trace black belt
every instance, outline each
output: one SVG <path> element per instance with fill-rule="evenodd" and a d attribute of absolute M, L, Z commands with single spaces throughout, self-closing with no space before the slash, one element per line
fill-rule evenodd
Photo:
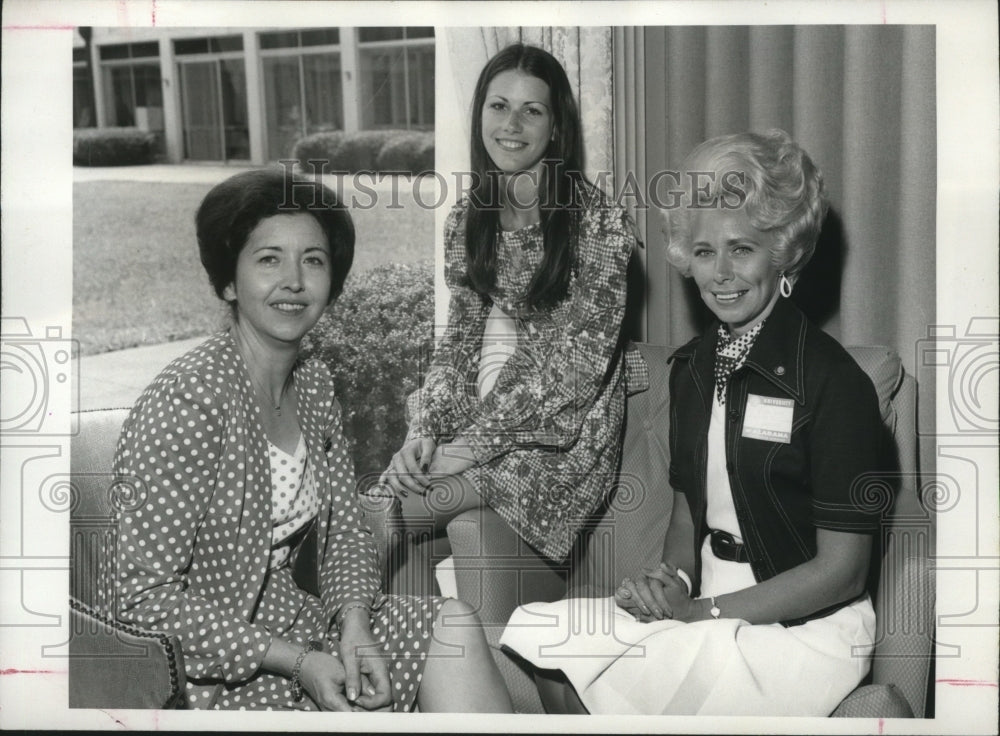
<path fill-rule="evenodd" d="M 712 552 L 718 559 L 728 561 L 743 563 L 748 563 L 750 560 L 745 545 L 736 541 L 736 538 L 730 533 L 720 530 L 710 530 L 710 540 Z"/>

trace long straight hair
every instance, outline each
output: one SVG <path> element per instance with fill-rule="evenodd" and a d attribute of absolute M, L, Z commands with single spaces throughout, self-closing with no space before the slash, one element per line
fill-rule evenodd
<path fill-rule="evenodd" d="M 551 54 L 537 47 L 517 43 L 506 47 L 489 60 L 479 76 L 472 103 L 471 160 L 473 175 L 466 229 L 467 285 L 485 297 L 495 288 L 497 268 L 497 233 L 500 221 L 500 171 L 487 152 L 482 137 L 482 114 L 489 85 L 498 74 L 510 70 L 517 70 L 541 80 L 548 86 L 554 121 L 554 135 L 543 156 L 542 185 L 539 198 L 541 227 L 543 235 L 543 256 L 524 297 L 524 306 L 530 309 L 549 307 L 561 301 L 567 294 L 574 264 L 575 245 L 585 190 L 589 185 L 583 173 L 584 159 L 580 116 L 565 70 Z"/>

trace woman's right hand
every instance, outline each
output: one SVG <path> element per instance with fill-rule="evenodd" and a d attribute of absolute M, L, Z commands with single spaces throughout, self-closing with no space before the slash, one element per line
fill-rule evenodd
<path fill-rule="evenodd" d="M 673 618 L 674 612 L 666 594 L 668 589 L 676 588 L 686 596 L 687 588 L 677 575 L 673 568 L 661 563 L 658 569 L 642 569 L 633 577 L 624 577 L 615 594 L 616 604 L 644 622 Z"/>
<path fill-rule="evenodd" d="M 347 699 L 345 692 L 346 675 L 344 667 L 339 658 L 325 652 L 311 652 L 303 659 L 299 677 L 302 686 L 321 710 L 349 712 L 355 710 Z"/>
<path fill-rule="evenodd" d="M 393 456 L 388 467 L 381 477 L 380 482 L 386 484 L 397 494 L 405 496 L 411 491 L 422 495 L 430 481 L 428 471 L 437 445 L 433 440 L 425 438 L 416 438 L 407 442 Z"/>

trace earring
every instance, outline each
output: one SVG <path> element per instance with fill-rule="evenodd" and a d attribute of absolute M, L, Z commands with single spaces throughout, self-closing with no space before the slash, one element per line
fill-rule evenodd
<path fill-rule="evenodd" d="M 779 291 L 782 296 L 786 298 L 790 297 L 792 293 L 792 284 L 785 274 L 781 273 L 779 280 Z"/>

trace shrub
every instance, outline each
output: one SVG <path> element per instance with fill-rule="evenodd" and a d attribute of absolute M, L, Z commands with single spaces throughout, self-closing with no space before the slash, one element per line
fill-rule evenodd
<path fill-rule="evenodd" d="M 299 138 L 292 148 L 291 157 L 297 160 L 299 165 L 307 172 L 311 172 L 310 160 L 321 160 L 330 161 L 334 160 L 345 135 L 343 131 L 327 131 L 329 132 L 316 133 Z M 330 170 L 334 170 L 331 165 Z"/>
<path fill-rule="evenodd" d="M 376 171 L 397 171 L 418 174 L 425 171 L 431 171 L 434 167 L 434 137 L 432 132 L 407 132 L 399 135 L 387 141 L 378 154 L 376 161 Z"/>
<path fill-rule="evenodd" d="M 73 152 L 73 164 L 83 166 L 114 166 L 147 164 L 152 162 L 154 154 L 155 134 L 134 128 L 102 128 L 98 129 L 74 129 Z"/>
<path fill-rule="evenodd" d="M 326 172 L 393 171 L 417 173 L 433 168 L 434 158 L 433 133 L 388 129 L 360 131 L 349 133 L 340 132 L 318 133 L 303 137 L 295 145 L 292 155 L 304 171 L 312 172 L 311 160 L 327 161 Z"/>
<path fill-rule="evenodd" d="M 379 266 L 349 279 L 344 292 L 310 333 L 305 342 L 304 355 L 322 359 L 330 368 L 343 410 L 344 432 L 352 451 L 357 479 L 384 471 L 392 455 L 404 441 L 407 428 L 405 413 L 405 398 L 418 387 L 431 344 L 434 309 L 432 268 L 427 261 L 415 264 L 390 264 Z"/>

